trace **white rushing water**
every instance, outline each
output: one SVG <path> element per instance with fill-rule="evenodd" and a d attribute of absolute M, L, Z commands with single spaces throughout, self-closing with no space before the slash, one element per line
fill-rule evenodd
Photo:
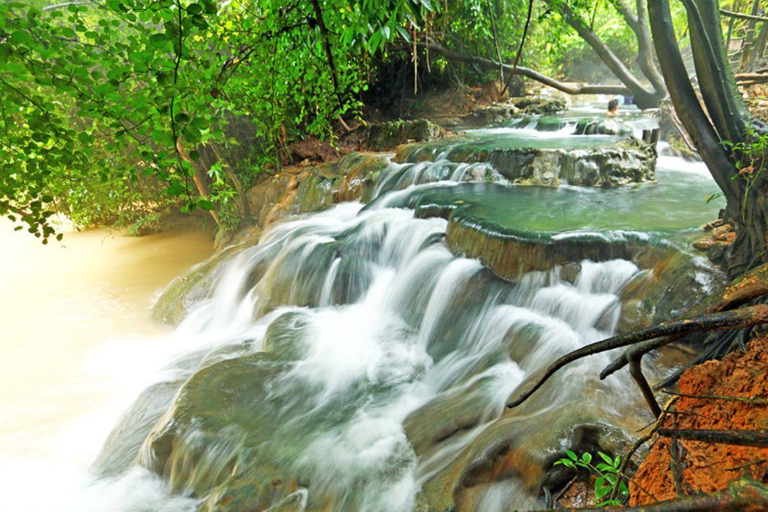
<path fill-rule="evenodd" d="M 574 283 L 562 280 L 558 271 L 528 274 L 517 286 L 491 278 L 478 261 L 452 256 L 439 240 L 447 225 L 443 219 L 415 220 L 409 210 L 383 209 L 358 214 L 361 204 L 349 203 L 309 217 L 281 224 L 265 235 L 259 245 L 242 252 L 224 268 L 210 298 L 199 303 L 171 337 L 148 350 L 156 360 L 171 361 L 181 351 L 197 354 L 191 368 L 262 350 L 268 327 L 289 314 L 301 320 L 300 354 L 277 379 L 279 388 L 304 397 L 280 410 L 292 425 L 275 426 L 274 437 L 287 436 L 302 448 L 289 467 L 313 475 L 308 496 L 342 494 L 355 487 L 345 506 L 367 510 L 409 510 L 420 485 L 481 431 L 484 425 L 500 416 L 508 396 L 528 373 L 553 357 L 613 332 L 618 320 L 617 293 L 638 269 L 629 261 L 586 262 Z M 40 498 L 15 504 L 15 510 L 59 510 L 170 511 L 195 510 L 197 500 L 166 496 L 162 481 L 137 465 L 122 476 L 81 481 L 79 493 L 64 493 L 42 506 Z M 437 397 L 458 391 L 474 392 L 484 411 L 476 429 L 444 446 L 433 458 L 418 459 L 407 439 L 404 424 L 410 414 Z M 516 331 L 529 333 L 535 330 L 536 344 L 516 361 L 506 353 L 505 344 Z M 325 427 L 317 417 L 334 407 L 351 407 L 349 420 Z M 269 261 L 261 279 L 250 290 L 246 286 L 255 268 Z M 179 367 L 161 373 L 168 380 L 191 372 Z M 309 412 L 299 408 L 309 403 L 314 407 Z M 342 242 L 347 252 L 334 247 Z M 565 391 L 562 400 L 573 398 Z"/>
<path fill-rule="evenodd" d="M 220 268 L 208 297 L 195 304 L 173 335 L 134 347 L 105 347 L 97 356 L 98 369 L 127 376 L 132 397 L 153 384 L 121 422 L 90 473 L 72 471 L 68 453 L 54 454 L 45 464 L 31 465 L 0 476 L 13 491 L 4 493 L 3 509 L 24 512 L 194 512 L 228 474 L 246 478 L 264 474 L 297 475 L 297 487 L 283 497 L 298 509 L 332 502 L 332 510 L 410 511 L 424 485 L 448 466 L 503 415 L 508 397 L 524 379 L 559 355 L 615 333 L 620 317 L 619 292 L 639 271 L 630 261 L 581 262 L 577 269 L 527 273 L 515 284 L 495 278 L 476 260 L 454 256 L 445 245 L 446 220 L 414 218 L 412 209 L 392 208 L 386 200 L 365 211 L 360 203 L 348 203 L 271 227 L 256 246 L 241 251 Z M 610 359 L 605 354 L 572 365 L 545 390 L 536 407 L 543 411 L 565 406 L 600 409 L 608 418 L 620 418 L 635 406 L 615 398 L 630 385 L 622 376 L 600 385 L 595 376 Z M 261 388 L 249 388 L 250 381 L 232 381 L 219 416 L 233 419 L 233 423 L 216 431 L 204 413 L 196 421 L 174 420 L 164 413 L 183 381 L 208 378 L 237 361 L 268 367 Z M 393 165 L 377 190 L 397 198 L 438 179 L 450 184 L 495 176 L 489 164 L 453 164 L 440 159 L 435 163 Z M 522 483 L 513 478 L 489 486 L 478 502 L 481 510 L 500 511 L 511 503 L 522 507 L 538 503 Z M 433 405 L 453 401 L 472 420 L 467 427 L 428 444 L 429 424 L 448 419 L 431 417 Z M 70 451 L 101 444 L 125 402 L 108 409 L 98 421 L 83 420 Z M 152 439 L 172 430 L 174 454 L 160 454 Z M 212 411 L 218 405 L 201 399 L 200 412 Z"/>

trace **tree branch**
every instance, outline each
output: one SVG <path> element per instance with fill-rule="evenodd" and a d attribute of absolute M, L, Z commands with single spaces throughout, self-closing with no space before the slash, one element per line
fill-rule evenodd
<path fill-rule="evenodd" d="M 661 436 L 676 439 L 705 442 L 709 443 L 724 444 L 755 447 L 762 448 L 768 447 L 768 431 L 742 430 L 721 430 L 699 429 L 660 429 L 656 432 Z"/>
<path fill-rule="evenodd" d="M 737 310 L 707 314 L 686 319 L 664 322 L 652 327 L 635 331 L 631 333 L 612 337 L 605 340 L 593 343 L 569 353 L 559 358 L 543 371 L 540 377 L 517 390 L 513 398 L 506 406 L 510 408 L 516 407 L 525 401 L 536 391 L 553 375 L 564 366 L 582 358 L 607 351 L 636 344 L 651 339 L 703 331 L 735 329 L 759 324 L 768 323 L 768 305 L 761 304 Z"/>
<path fill-rule="evenodd" d="M 580 84 L 570 84 L 562 82 L 526 67 L 518 66 L 515 73 L 524 76 L 571 95 L 588 94 L 611 94 L 630 95 L 631 91 L 626 86 L 610 85 Z M 501 67 L 506 71 L 511 71 L 514 66 L 479 57 L 459 53 L 444 47 L 435 41 L 430 40 L 430 49 L 442 55 L 450 60 L 478 65 L 486 68 L 495 69 Z M 420 47 L 426 43 L 418 43 Z"/>
<path fill-rule="evenodd" d="M 768 17 L 757 16 L 748 14 L 731 11 L 723 9 L 718 10 L 722 16 L 755 21 L 762 22 L 768 22 Z"/>

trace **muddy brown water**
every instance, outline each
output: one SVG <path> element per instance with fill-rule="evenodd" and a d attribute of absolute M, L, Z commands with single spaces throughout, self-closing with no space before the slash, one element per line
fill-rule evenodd
<path fill-rule="evenodd" d="M 14 232 L 10 223 L 3 220 L 0 225 L 0 401 L 0 466 L 10 464 L 10 460 L 46 457 L 69 435 L 78 435 L 77 423 L 104 408 L 119 390 L 121 375 L 113 370 L 108 373 L 100 371 L 98 362 L 104 351 L 124 350 L 127 357 L 136 357 L 131 345 L 151 344 L 153 339 L 171 331 L 151 321 L 150 308 L 157 295 L 171 280 L 211 254 L 212 242 L 209 234 L 201 231 L 183 231 L 136 237 L 113 235 L 99 229 L 66 233 L 62 242 L 44 246 L 34 237 L 24 232 Z M 82 453 L 82 463 L 87 464 L 92 454 Z"/>

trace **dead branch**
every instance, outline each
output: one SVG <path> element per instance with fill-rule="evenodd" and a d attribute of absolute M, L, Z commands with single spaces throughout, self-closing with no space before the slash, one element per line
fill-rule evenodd
<path fill-rule="evenodd" d="M 514 399 L 506 405 L 511 408 L 518 406 L 526 400 L 537 390 L 555 373 L 565 365 L 585 357 L 599 353 L 636 344 L 644 341 L 662 337 L 671 338 L 676 335 L 705 331 L 735 329 L 764 323 L 768 323 L 768 305 L 757 305 L 737 310 L 706 314 L 686 319 L 664 322 L 654 326 L 627 334 L 612 337 L 602 341 L 593 343 L 562 356 L 543 371 L 541 377 L 516 392 Z"/>
<path fill-rule="evenodd" d="M 706 399 L 730 401 L 735 401 L 755 405 L 768 405 L 768 399 L 756 397 L 746 397 L 727 395 L 699 395 L 680 393 L 668 390 L 661 390 L 666 394 L 672 395 L 678 397 L 698 399 Z"/>
<path fill-rule="evenodd" d="M 735 79 L 738 84 L 746 86 L 764 83 L 768 83 L 768 74 L 762 73 L 744 73 L 735 75 Z"/>
<path fill-rule="evenodd" d="M 657 431 L 660 436 L 676 439 L 743 446 L 758 447 L 763 448 L 768 447 L 768 431 L 738 430 L 718 430 L 696 429 L 660 429 Z"/>
<path fill-rule="evenodd" d="M 697 315 L 725 311 L 733 309 L 768 293 L 768 265 L 763 265 L 751 270 L 727 285 L 719 295 L 710 297 L 695 307 L 692 314 Z M 660 338 L 648 341 L 641 346 L 633 349 L 633 353 L 637 356 L 645 354 L 673 342 L 681 339 L 684 335 L 675 335 L 677 336 Z M 600 374 L 600 379 L 603 380 L 628 364 L 628 352 L 626 352 L 610 363 Z"/>

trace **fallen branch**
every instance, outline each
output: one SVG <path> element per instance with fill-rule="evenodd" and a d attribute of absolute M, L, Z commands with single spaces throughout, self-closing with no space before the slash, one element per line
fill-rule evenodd
<path fill-rule="evenodd" d="M 736 82 L 740 85 L 752 85 L 764 83 L 768 83 L 768 74 L 762 73 L 744 73 L 735 75 Z"/>
<path fill-rule="evenodd" d="M 661 436 L 676 439 L 743 446 L 758 447 L 763 448 L 768 447 L 768 431 L 740 430 L 718 430 L 696 429 L 660 429 L 656 432 Z"/>
<path fill-rule="evenodd" d="M 672 336 L 704 331 L 736 329 L 764 323 L 768 323 L 768 306 L 762 304 L 733 311 L 727 311 L 701 315 L 687 319 L 664 322 L 652 327 L 617 336 L 585 346 L 561 357 L 544 370 L 541 377 L 517 392 L 515 398 L 506 405 L 510 408 L 516 407 L 525 401 L 555 373 L 561 368 L 570 363 L 582 358 L 607 351 L 632 345 L 655 338 L 668 337 L 671 342 Z"/>
<path fill-rule="evenodd" d="M 768 18 L 760 16 L 753 15 L 731 11 L 723 9 L 720 9 L 720 14 L 727 17 L 749 20 L 754 21 L 764 22 L 768 22 Z"/>
<path fill-rule="evenodd" d="M 635 507 L 569 508 L 557 509 L 566 512 L 643 512 L 647 511 L 660 512 L 743 512 L 749 510 L 768 510 L 768 488 L 761 484 L 747 479 L 742 479 L 731 483 L 728 488 L 716 493 L 691 496 Z M 533 512 L 546 512 L 542 510 Z"/>
<path fill-rule="evenodd" d="M 698 315 L 731 310 L 768 293 L 768 263 L 753 269 L 729 284 L 725 288 L 719 295 L 711 297 L 696 307 L 692 314 Z M 638 347 L 634 348 L 633 352 L 635 356 L 641 356 L 668 344 L 679 340 L 685 336 L 681 334 L 670 337 L 665 337 L 651 340 Z M 628 364 L 628 350 L 610 363 L 600 374 L 600 379 L 603 380 Z"/>
<path fill-rule="evenodd" d="M 754 405 L 768 405 L 768 399 L 756 397 L 745 397 L 729 395 L 699 395 L 680 393 L 667 390 L 661 390 L 666 394 L 672 395 L 678 397 L 698 399 L 708 399 L 715 400 L 734 401 Z"/>
<path fill-rule="evenodd" d="M 569 84 L 556 80 L 530 68 L 520 66 L 516 68 L 507 64 L 480 57 L 458 53 L 445 47 L 434 41 L 429 41 L 429 50 L 437 52 L 450 60 L 472 64 L 492 69 L 502 68 L 506 71 L 510 72 L 514 69 L 515 74 L 524 76 L 571 95 L 588 94 L 602 94 L 631 95 L 629 89 L 623 86 L 615 85 Z M 425 47 L 425 43 L 419 41 L 418 46 Z"/>

